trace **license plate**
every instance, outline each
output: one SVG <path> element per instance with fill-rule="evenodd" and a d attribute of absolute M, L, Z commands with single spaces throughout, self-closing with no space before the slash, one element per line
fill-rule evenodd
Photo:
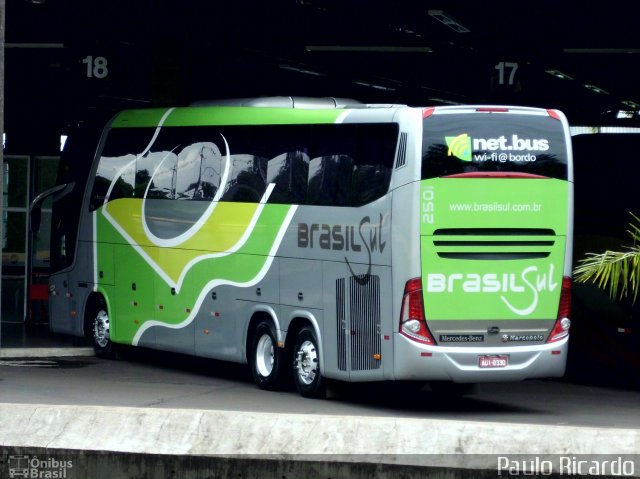
<path fill-rule="evenodd" d="M 508 356 L 502 356 L 479 356 L 479 368 L 502 368 L 508 366 Z"/>

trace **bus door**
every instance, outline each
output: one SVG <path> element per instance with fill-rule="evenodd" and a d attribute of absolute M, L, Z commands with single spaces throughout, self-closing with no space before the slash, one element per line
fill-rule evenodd
<path fill-rule="evenodd" d="M 115 304 L 110 312 L 111 316 L 111 328 L 112 336 L 115 340 L 126 344 L 131 342 L 139 328 L 147 321 L 154 319 L 154 280 L 148 276 L 146 265 L 138 252 L 128 245 L 114 245 L 114 256 L 120 264 L 128 266 L 115 268 L 115 284 L 113 298 Z M 138 343 L 139 346 L 155 347 L 155 328 L 150 328 L 143 334 Z"/>
<path fill-rule="evenodd" d="M 31 205 L 32 221 L 35 213 L 37 226 L 32 224 L 32 229 L 36 232 L 39 228 L 40 209 L 48 195 L 53 197 L 52 207 L 50 257 L 51 271 L 53 272 L 49 278 L 49 319 L 50 329 L 56 332 L 77 334 L 77 318 L 71 314 L 71 305 L 73 298 L 70 275 L 76 248 L 76 244 L 79 206 L 77 208 L 79 189 L 74 182 L 59 185 L 39 195 Z"/>
<path fill-rule="evenodd" d="M 70 316 L 70 303 L 71 293 L 69 287 L 69 276 L 67 272 L 61 272 L 50 276 L 49 281 L 49 319 L 51 331 L 60 332 L 71 331 L 72 318 Z"/>

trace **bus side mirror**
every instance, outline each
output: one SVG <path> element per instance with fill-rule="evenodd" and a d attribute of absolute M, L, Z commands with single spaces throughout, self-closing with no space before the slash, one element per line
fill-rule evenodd
<path fill-rule="evenodd" d="M 29 223 L 31 231 L 35 233 L 39 231 L 41 222 L 42 212 L 42 207 L 45 201 L 48 197 L 62 191 L 60 197 L 69 193 L 73 188 L 76 183 L 72 183 L 59 185 L 49 189 L 37 196 L 32 202 L 30 206 L 30 219 Z"/>

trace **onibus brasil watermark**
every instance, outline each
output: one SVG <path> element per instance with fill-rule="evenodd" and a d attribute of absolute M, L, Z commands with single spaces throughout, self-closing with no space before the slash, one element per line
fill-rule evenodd
<path fill-rule="evenodd" d="M 533 476 L 560 475 L 585 477 L 586 476 L 613 476 L 630 477 L 635 476 L 636 462 L 621 456 L 602 458 L 587 458 L 583 456 L 554 456 L 553 458 L 532 456 L 514 458 L 506 456 L 499 456 L 497 460 L 497 468 L 498 476 Z"/>
<path fill-rule="evenodd" d="M 19 477 L 37 479 L 64 479 L 69 477 L 68 472 L 73 466 L 73 461 L 69 460 L 64 460 L 52 457 L 48 457 L 44 458 L 36 456 L 20 455 L 10 455 L 7 462 L 9 470 L 9 478 L 15 478 Z"/>

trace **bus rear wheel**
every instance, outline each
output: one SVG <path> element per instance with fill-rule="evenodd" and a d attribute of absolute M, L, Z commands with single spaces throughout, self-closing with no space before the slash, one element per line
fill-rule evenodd
<path fill-rule="evenodd" d="M 251 355 L 250 360 L 251 370 L 254 381 L 261 389 L 272 390 L 278 389 L 281 385 L 282 381 L 281 366 L 281 349 L 277 347 L 277 337 L 273 323 L 270 321 L 261 321 L 256 327 L 251 346 Z"/>
<path fill-rule="evenodd" d="M 326 391 L 325 382 L 320 373 L 320 359 L 318 345 L 318 341 L 314 329 L 309 326 L 305 326 L 298 334 L 295 343 L 293 353 L 293 375 L 296 388 L 303 397 L 314 398 L 321 398 L 325 397 Z"/>
<path fill-rule="evenodd" d="M 93 316 L 92 325 L 92 337 L 95 354 L 99 357 L 112 359 L 115 358 L 115 345 L 110 338 L 110 323 L 107 311 L 103 308 L 98 308 Z"/>

